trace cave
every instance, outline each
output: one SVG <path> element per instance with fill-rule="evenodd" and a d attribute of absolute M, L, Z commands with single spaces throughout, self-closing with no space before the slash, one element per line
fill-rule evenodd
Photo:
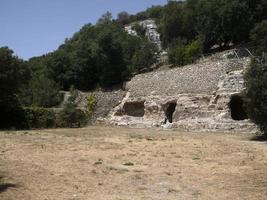
<path fill-rule="evenodd" d="M 165 119 L 165 123 L 167 123 L 167 121 L 170 123 L 174 122 L 173 121 L 173 115 L 175 111 L 177 104 L 178 103 L 173 102 L 172 103 L 168 103 L 166 109 L 165 114 L 166 118 Z"/>
<path fill-rule="evenodd" d="M 229 105 L 231 113 L 231 116 L 233 120 L 239 120 L 237 121 L 248 119 L 247 113 L 246 112 L 243 106 L 244 102 L 241 96 L 237 95 L 234 95 L 233 97 L 232 95 Z"/>
<path fill-rule="evenodd" d="M 124 113 L 126 115 L 136 117 L 143 117 L 145 113 L 145 109 L 144 102 L 126 102 L 123 107 Z"/>

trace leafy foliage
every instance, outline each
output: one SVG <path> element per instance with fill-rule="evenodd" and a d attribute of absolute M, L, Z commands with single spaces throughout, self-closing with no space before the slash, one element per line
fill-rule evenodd
<path fill-rule="evenodd" d="M 253 44 L 257 49 L 257 54 L 261 54 L 263 52 L 267 52 L 267 20 L 265 20 L 263 21 L 255 26 L 255 27 L 251 32 L 251 39 Z"/>
<path fill-rule="evenodd" d="M 245 99 L 245 104 L 249 118 L 257 124 L 258 124 L 262 131 L 266 134 L 267 132 L 267 81 L 267 62 L 265 61 L 261 62 L 254 60 L 251 64 L 250 68 L 247 71 L 245 75 L 245 79 L 246 89 L 244 93 Z"/>
<path fill-rule="evenodd" d="M 88 118 L 91 118 L 92 115 L 95 107 L 97 103 L 97 99 L 96 99 L 95 95 L 91 94 L 92 95 L 88 95 L 87 98 L 87 114 Z"/>
<path fill-rule="evenodd" d="M 87 119 L 87 113 L 77 108 L 77 104 L 75 102 L 79 94 L 78 95 L 78 90 L 76 90 L 72 85 L 70 93 L 71 93 L 67 103 L 64 106 L 63 110 L 59 112 L 57 120 L 57 125 L 60 127 L 71 127 L 69 128 L 77 127 L 81 127 L 85 125 L 86 125 Z"/>
<path fill-rule="evenodd" d="M 13 51 L 5 47 L 0 49 L 0 106 L 0 128 L 20 127 L 23 126 L 24 117 L 20 102 L 18 96 L 19 91 L 22 86 L 28 82 L 29 76 L 29 71 L 27 67 L 23 61 L 19 59 L 15 56 L 13 56 Z"/>
<path fill-rule="evenodd" d="M 124 31 L 120 25 L 115 22 L 106 23 L 102 22 L 94 26 L 89 24 L 85 26 L 69 40 L 56 51 L 50 55 L 47 60 L 46 65 L 48 76 L 61 86 L 63 89 L 68 90 L 72 84 L 78 89 L 83 90 L 91 90 L 97 87 L 108 88 L 121 83 L 129 77 L 132 72 L 140 68 L 139 64 L 143 64 L 141 67 L 145 68 L 151 65 L 156 60 L 153 60 L 156 49 L 154 45 L 149 42 L 146 37 L 138 37 L 130 36 L 126 33 Z M 150 59 L 139 57 L 139 63 L 132 59 L 136 55 L 143 50 L 147 56 L 147 53 L 153 59 Z"/>
<path fill-rule="evenodd" d="M 81 127 L 85 125 L 87 121 L 87 115 L 81 110 L 76 108 L 76 105 L 70 102 L 68 102 L 64 107 L 64 108 L 59 114 L 57 123 L 59 127 L 68 127 L 72 128 L 77 127 Z"/>
<path fill-rule="evenodd" d="M 24 112 L 26 124 L 26 127 L 31 129 L 36 128 L 52 128 L 56 127 L 56 116 L 55 112 L 51 109 L 36 107 L 26 107 L 28 108 L 24 108 Z"/>
<path fill-rule="evenodd" d="M 184 45 L 182 41 L 178 40 L 174 45 L 170 47 L 169 52 L 169 56 L 170 62 L 176 65 L 181 66 L 192 63 L 201 56 L 202 52 L 202 48 L 201 43 L 199 40 L 192 41 L 192 42 L 186 45 L 185 44 Z"/>
<path fill-rule="evenodd" d="M 256 23 L 262 22 L 266 17 L 267 2 L 264 0 L 258 0 L 254 1 L 246 0 L 188 0 L 184 2 L 178 1 L 169 1 L 167 5 L 163 9 L 163 16 L 161 23 L 160 30 L 165 47 L 169 47 L 178 37 L 187 42 L 187 43 L 198 38 L 202 38 L 203 42 L 203 48 L 204 52 L 209 52 L 214 45 L 218 45 L 222 48 L 228 47 L 231 44 L 240 44 L 238 43 L 249 41 L 249 33 Z"/>

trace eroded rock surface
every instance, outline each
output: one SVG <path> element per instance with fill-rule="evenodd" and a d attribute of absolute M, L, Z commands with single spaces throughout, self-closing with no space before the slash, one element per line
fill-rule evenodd
<path fill-rule="evenodd" d="M 221 59 L 213 60 L 207 59 L 195 64 L 163 71 L 160 71 L 137 75 L 126 85 L 127 94 L 120 104 L 110 112 L 107 122 L 114 125 L 138 127 L 155 127 L 178 128 L 199 131 L 226 131 L 233 132 L 237 131 L 246 132 L 254 132 L 258 129 L 247 118 L 242 106 L 242 98 L 239 96 L 244 89 L 244 83 L 243 74 L 250 61 L 247 57 L 242 59 Z"/>

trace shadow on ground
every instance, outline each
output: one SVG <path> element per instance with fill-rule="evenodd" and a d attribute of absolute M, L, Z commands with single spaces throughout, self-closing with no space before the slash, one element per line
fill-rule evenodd
<path fill-rule="evenodd" d="M 17 185 L 16 184 L 8 183 L 3 183 L 3 181 L 1 179 L 4 178 L 0 176 L 0 189 L 0 193 L 5 192 L 7 189 L 16 187 Z"/>
<path fill-rule="evenodd" d="M 262 134 L 264 135 L 257 135 L 251 138 L 252 141 L 266 142 L 267 142 L 267 134 Z"/>

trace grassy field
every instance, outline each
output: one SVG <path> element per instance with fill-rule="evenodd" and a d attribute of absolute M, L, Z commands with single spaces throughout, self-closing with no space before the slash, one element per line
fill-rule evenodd
<path fill-rule="evenodd" d="M 0 132 L 0 200 L 7 200 L 148 200 L 185 200 L 189 199 L 218 200 L 267 200 L 267 146 L 266 142 L 251 141 L 252 135 L 237 134 L 233 135 L 216 133 L 188 133 L 174 130 L 136 129 L 101 127 L 90 127 L 83 129 L 65 129 L 34 131 L 8 132 Z"/>

